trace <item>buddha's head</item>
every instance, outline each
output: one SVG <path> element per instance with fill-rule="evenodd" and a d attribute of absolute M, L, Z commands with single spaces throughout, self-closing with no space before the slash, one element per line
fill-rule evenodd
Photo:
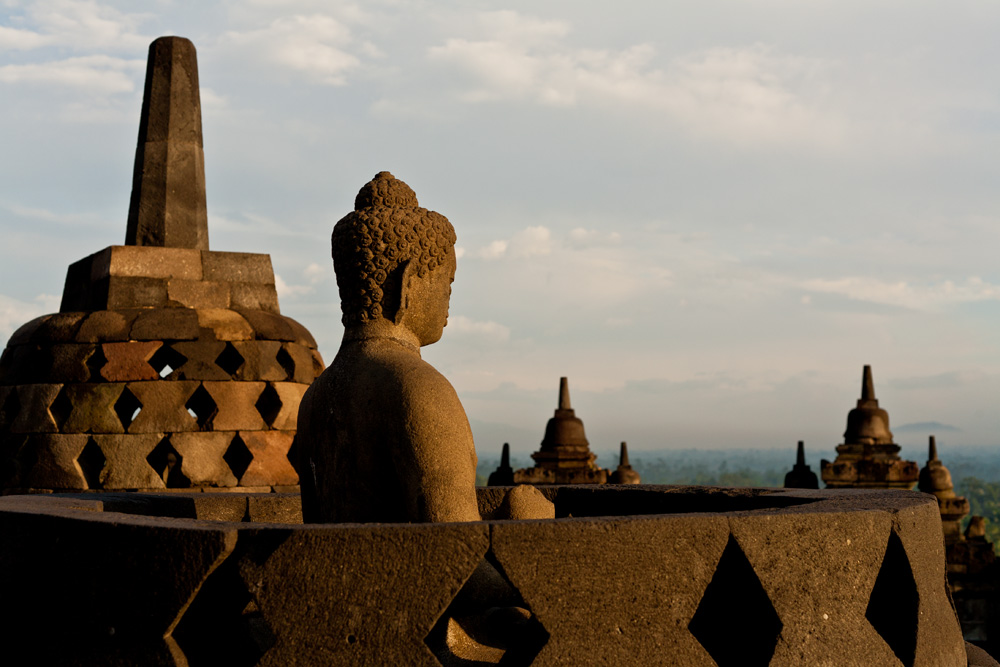
<path fill-rule="evenodd" d="M 421 346 L 438 341 L 447 321 L 449 301 L 456 263 L 454 248 L 456 237 L 453 227 L 443 215 L 419 207 L 415 193 L 404 183 L 387 172 L 380 172 L 358 192 L 354 210 L 336 224 L 332 238 L 332 255 L 340 294 L 344 325 L 349 329 L 372 323 L 384 322 L 404 327 L 417 336 Z"/>

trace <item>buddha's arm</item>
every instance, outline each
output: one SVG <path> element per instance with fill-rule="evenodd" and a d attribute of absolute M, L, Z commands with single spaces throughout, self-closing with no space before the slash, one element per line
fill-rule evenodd
<path fill-rule="evenodd" d="M 446 379 L 428 365 L 418 373 L 420 392 L 409 397 L 407 413 L 407 435 L 410 440 L 413 454 L 411 484 L 416 497 L 418 521 L 437 522 L 462 521 L 475 521 L 480 519 L 475 488 L 476 458 L 472 434 L 465 412 L 454 389 Z"/>

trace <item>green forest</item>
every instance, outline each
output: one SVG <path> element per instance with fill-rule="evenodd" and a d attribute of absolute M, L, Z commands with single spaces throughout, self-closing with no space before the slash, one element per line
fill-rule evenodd
<path fill-rule="evenodd" d="M 630 455 L 631 466 L 641 475 L 644 484 L 689 484 L 746 487 L 782 487 L 786 473 L 794 462 L 794 450 L 743 450 L 717 451 L 688 449 L 637 453 Z M 941 451 L 942 460 L 951 472 L 957 494 L 969 499 L 972 515 L 980 515 L 987 519 L 986 534 L 996 549 L 1000 542 L 1000 452 L 982 448 L 954 448 L 947 452 Z M 477 470 L 477 484 L 485 485 L 489 475 L 499 464 L 498 459 L 482 459 Z M 818 476 L 821 458 L 833 454 L 807 451 L 807 461 Z M 613 469 L 617 463 L 617 451 L 599 454 L 598 464 Z M 529 457 L 511 456 L 511 466 L 516 469 L 533 465 Z M 916 460 L 923 465 L 923 457 Z"/>

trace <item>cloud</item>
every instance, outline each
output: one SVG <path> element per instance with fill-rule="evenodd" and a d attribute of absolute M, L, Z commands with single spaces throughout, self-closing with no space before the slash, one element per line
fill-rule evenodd
<path fill-rule="evenodd" d="M 230 31 L 223 34 L 219 42 L 220 48 L 234 54 L 240 54 L 265 64 L 300 73 L 307 79 L 324 84 L 338 86 L 347 84 L 347 74 L 361 66 L 361 61 L 354 53 L 358 51 L 373 52 L 371 45 L 357 42 L 344 22 L 327 15 L 316 14 L 307 16 L 297 15 L 275 19 L 264 28 L 242 32 Z"/>
<path fill-rule="evenodd" d="M 71 88 L 97 96 L 133 92 L 136 87 L 136 75 L 145 68 L 145 60 L 129 60 L 103 55 L 77 57 L 41 63 L 15 64 L 0 66 L 0 83 L 13 84 L 34 84 L 64 88 Z"/>
<path fill-rule="evenodd" d="M 582 228 L 576 228 L 571 230 L 568 236 L 568 243 L 572 248 L 581 249 L 597 246 L 614 245 L 620 243 L 621 239 L 620 234 L 616 232 L 604 233 L 597 230 L 589 230 Z"/>
<path fill-rule="evenodd" d="M 316 285 L 332 275 L 332 270 L 328 270 L 315 263 L 311 263 L 302 270 L 302 275 L 306 282 L 305 284 L 288 284 L 279 274 L 275 273 L 275 287 L 278 294 L 279 298 L 290 297 L 312 293 L 315 289 Z"/>
<path fill-rule="evenodd" d="M 491 321 L 476 321 L 464 316 L 460 315 L 449 317 L 447 328 L 449 336 L 453 334 L 459 337 L 466 337 L 475 338 L 487 343 L 500 343 L 507 342 L 510 338 L 511 331 L 507 326 Z"/>
<path fill-rule="evenodd" d="M 18 50 L 25 51 L 50 46 L 80 50 L 99 49 L 103 50 L 126 51 L 144 50 L 152 38 L 138 33 L 138 26 L 148 15 L 124 13 L 113 7 L 90 0 L 35 0 L 26 4 L 25 14 L 14 19 L 32 28 L 15 28 L 0 26 L 0 50 Z"/>
<path fill-rule="evenodd" d="M 863 276 L 852 276 L 836 279 L 811 279 L 801 284 L 803 288 L 810 291 L 844 296 L 850 299 L 917 310 L 932 310 L 956 304 L 1000 299 L 1000 286 L 988 283 L 977 277 L 967 278 L 965 282 L 960 284 L 947 280 L 934 284 L 915 284 L 902 280 L 890 282 Z"/>
<path fill-rule="evenodd" d="M 491 260 L 503 258 L 523 258 L 548 255 L 552 252 L 552 233 L 546 226 L 533 226 L 516 233 L 508 240 L 495 240 L 471 253 L 471 256 L 482 259 Z"/>
<path fill-rule="evenodd" d="M 840 120 L 826 109 L 827 86 L 819 75 L 831 65 L 825 61 L 780 53 L 762 44 L 744 48 L 711 48 L 676 57 L 657 67 L 657 49 L 651 44 L 637 44 L 621 49 L 590 49 L 571 46 L 564 39 L 570 31 L 564 23 L 543 21 L 509 11 L 484 14 L 479 20 L 493 29 L 486 39 L 450 38 L 427 51 L 429 62 L 461 74 L 454 98 L 468 104 L 519 102 L 558 107 L 597 107 L 618 112 L 622 110 L 651 112 L 706 137 L 723 138 L 744 144 L 802 142 L 833 147 L 841 142 L 844 129 Z"/>

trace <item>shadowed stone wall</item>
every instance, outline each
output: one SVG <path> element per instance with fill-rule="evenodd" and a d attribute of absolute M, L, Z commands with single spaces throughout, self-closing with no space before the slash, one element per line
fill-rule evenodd
<path fill-rule="evenodd" d="M 0 627 L 6 646 L 29 647 L 38 663 L 101 664 L 358 665 L 362 664 L 465 665 L 473 629 L 459 625 L 450 611 L 477 565 L 487 557 L 518 592 L 540 625 L 516 649 L 494 648 L 493 659 L 478 664 L 542 664 L 801 665 L 806 664 L 967 665 L 965 647 L 944 583 L 944 557 L 937 503 L 917 493 L 780 491 L 686 487 L 544 487 L 562 518 L 542 521 L 488 521 L 453 524 L 298 524 L 296 496 L 227 494 L 23 496 L 0 498 L 0 589 L 19 603 L 16 618 Z M 506 488 L 480 489 L 480 507 L 486 517 L 502 501 Z"/>

